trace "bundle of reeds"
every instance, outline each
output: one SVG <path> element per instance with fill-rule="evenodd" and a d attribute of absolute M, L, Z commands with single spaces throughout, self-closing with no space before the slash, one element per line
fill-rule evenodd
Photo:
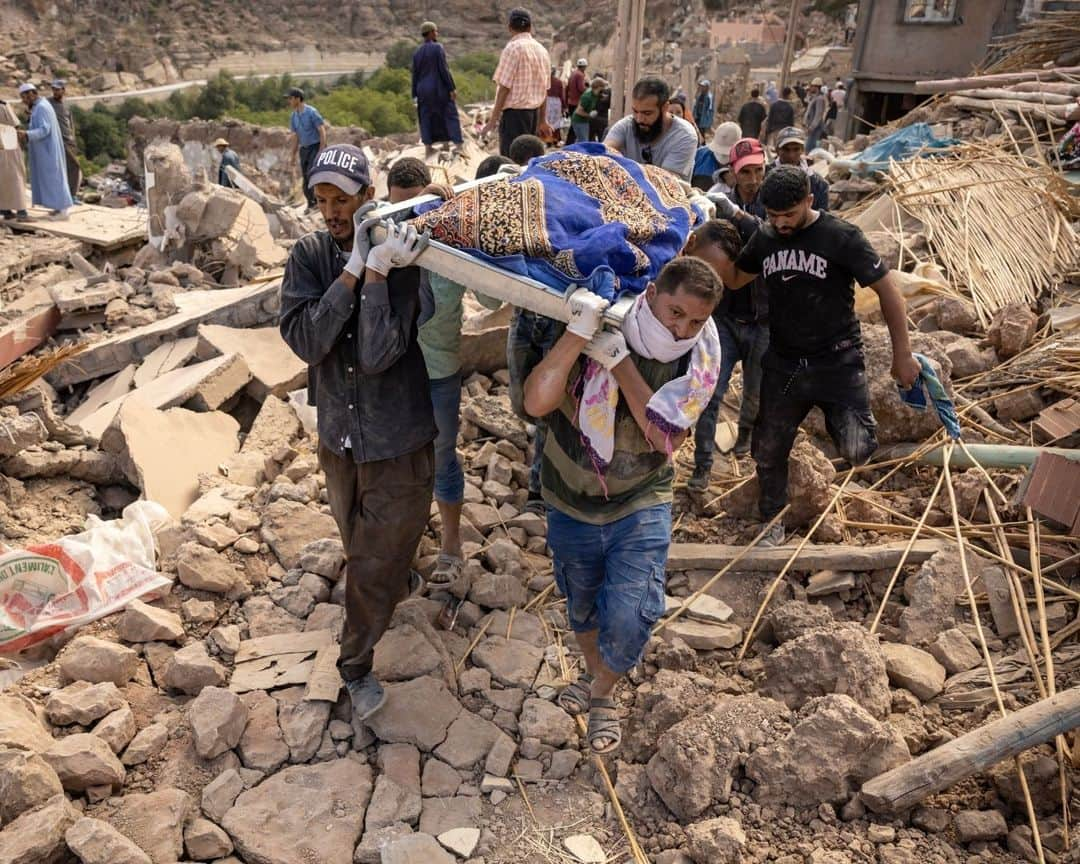
<path fill-rule="evenodd" d="M 1050 62 L 1065 64 L 1075 62 L 1080 49 L 1080 11 L 1049 11 L 1043 13 L 1014 33 L 994 41 L 990 49 L 991 62 L 987 71 L 1002 72 L 1035 68 Z"/>
<path fill-rule="evenodd" d="M 893 164 L 888 175 L 894 201 L 924 223 L 929 246 L 955 285 L 961 286 L 971 297 L 981 322 L 987 327 L 995 311 L 1013 302 L 1031 302 L 1080 266 L 1080 242 L 1068 218 L 1075 205 L 1061 188 L 1061 177 L 1045 164 L 1034 165 L 1021 156 L 987 144 L 974 142 L 956 147 L 947 156 L 933 159 L 915 159 Z"/>
<path fill-rule="evenodd" d="M 0 398 L 4 398 L 18 393 L 71 357 L 84 350 L 85 344 L 72 344 L 24 357 L 0 372 Z"/>

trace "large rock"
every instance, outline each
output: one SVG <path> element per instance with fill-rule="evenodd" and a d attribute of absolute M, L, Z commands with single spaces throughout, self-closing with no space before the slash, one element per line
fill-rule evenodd
<path fill-rule="evenodd" d="M 55 796 L 63 793 L 62 785 L 55 771 L 41 756 L 32 752 L 0 749 L 0 825 L 9 823 L 25 812 L 41 806 Z"/>
<path fill-rule="evenodd" d="M 77 724 L 88 726 L 106 715 L 127 705 L 117 687 L 110 681 L 91 685 L 82 679 L 50 694 L 45 703 L 46 716 L 54 725 L 63 726 Z"/>
<path fill-rule="evenodd" d="M 421 814 L 422 800 L 419 792 L 396 781 L 386 774 L 381 774 L 376 780 L 370 802 L 367 809 L 365 820 L 365 832 L 375 831 L 397 823 L 416 824 Z"/>
<path fill-rule="evenodd" d="M 165 788 L 148 794 L 128 793 L 119 799 L 109 818 L 112 825 L 147 854 L 154 864 L 171 864 L 183 858 L 183 830 L 192 809 L 192 800 L 186 792 L 175 788 Z"/>
<path fill-rule="evenodd" d="M 698 817 L 717 802 L 724 803 L 729 799 L 734 774 L 751 751 L 787 731 L 790 713 L 784 705 L 771 699 L 751 695 L 728 698 L 712 703 L 671 727 L 658 739 L 655 753 L 648 762 L 647 773 L 652 787 L 667 807 L 680 821 L 688 822 Z"/>
<path fill-rule="evenodd" d="M 298 565 L 302 551 L 311 541 L 338 536 L 338 529 L 332 517 L 304 504 L 283 499 L 277 499 L 264 510 L 261 534 L 263 541 L 269 544 L 283 567 L 290 569 Z"/>
<path fill-rule="evenodd" d="M 221 554 L 195 541 L 189 541 L 180 547 L 177 554 L 177 571 L 180 582 L 191 589 L 223 594 L 232 594 L 237 588 L 243 578 L 231 562 Z"/>
<path fill-rule="evenodd" d="M 79 636 L 72 640 L 58 658 L 61 673 L 67 681 L 86 681 L 92 683 L 112 682 L 117 686 L 123 686 L 134 676 L 139 664 L 138 655 L 131 649 L 113 642 L 109 642 L 92 636 Z"/>
<path fill-rule="evenodd" d="M 115 754 L 119 754 L 126 748 L 138 731 L 134 713 L 129 706 L 126 705 L 107 715 L 92 729 L 92 734 L 105 740 Z"/>
<path fill-rule="evenodd" d="M 28 811 L 0 830 L 0 864 L 69 864 L 70 856 L 65 839 L 66 830 L 79 818 L 79 813 L 62 794 L 53 797 L 43 806 L 35 810 Z"/>
<path fill-rule="evenodd" d="M 438 672 L 441 661 L 439 652 L 420 631 L 410 624 L 403 624 L 386 631 L 375 647 L 374 653 L 373 670 L 378 679 L 383 682 L 407 681 L 425 675 Z"/>
<path fill-rule="evenodd" d="M 435 755 L 440 759 L 458 769 L 470 769 L 485 760 L 493 744 L 501 734 L 499 727 L 493 723 L 467 710 L 462 710 L 450 726 L 445 740 L 435 751 Z"/>
<path fill-rule="evenodd" d="M 220 774 L 202 790 L 201 806 L 202 812 L 212 821 L 220 823 L 228 811 L 234 804 L 237 797 L 245 788 L 243 781 L 236 769 L 228 768 Z"/>
<path fill-rule="evenodd" d="M 196 698 L 189 703 L 186 711 L 196 750 L 203 759 L 212 759 L 237 745 L 243 734 L 248 718 L 248 709 L 239 696 L 228 690 L 214 686 L 210 686 L 203 689 Z"/>
<path fill-rule="evenodd" d="M 303 763 L 311 759 L 317 752 L 321 743 L 330 718 L 333 703 L 317 700 L 303 700 L 305 687 L 297 687 L 275 693 L 278 704 L 278 723 L 284 740 L 289 749 L 289 760 L 294 763 Z"/>
<path fill-rule="evenodd" d="M 885 656 L 887 673 L 890 680 L 895 686 L 907 689 L 922 701 L 927 701 L 940 693 L 943 688 L 946 675 L 944 667 L 929 653 L 909 645 L 893 643 L 883 643 L 881 647 Z"/>
<path fill-rule="evenodd" d="M 160 752 L 169 739 L 169 729 L 164 723 L 152 723 L 137 733 L 122 755 L 121 760 L 124 765 L 131 766 L 141 764 Z"/>
<path fill-rule="evenodd" d="M 122 786 L 127 773 L 107 743 L 94 735 L 82 733 L 68 736 L 58 740 L 42 756 L 56 773 L 64 789 L 71 792 L 83 792 L 90 787 L 109 786 L 115 790 Z"/>
<path fill-rule="evenodd" d="M 687 845 L 692 859 L 701 864 L 739 864 L 742 860 L 742 852 L 747 840 L 746 834 L 736 820 L 728 817 L 719 817 L 694 824 L 687 829 Z"/>
<path fill-rule="evenodd" d="M 233 851 L 233 844 L 224 830 L 208 820 L 200 818 L 196 818 L 187 825 L 184 832 L 184 843 L 189 857 L 197 861 L 208 861 L 220 859 Z"/>
<path fill-rule="evenodd" d="M 952 627 L 955 622 L 954 615 L 957 598 L 964 589 L 964 580 L 958 552 L 953 551 L 943 551 L 935 554 L 921 565 L 918 571 L 905 580 L 903 591 L 909 605 L 901 613 L 899 620 L 899 629 L 902 640 L 910 645 L 923 645 L 935 639 L 939 633 Z M 968 554 L 967 559 L 972 579 L 977 579 L 982 569 L 982 558 Z"/>
<path fill-rule="evenodd" d="M 290 443 L 301 432 L 301 423 L 295 411 L 287 402 L 270 395 L 264 401 L 241 448 L 241 454 L 266 454 L 271 453 L 282 445 Z"/>
<path fill-rule="evenodd" d="M 167 665 L 164 677 L 166 686 L 195 696 L 205 687 L 213 686 L 220 687 L 226 682 L 226 670 L 221 664 L 209 657 L 204 642 L 192 642 L 176 652 Z"/>
<path fill-rule="evenodd" d="M 987 333 L 987 337 L 1001 360 L 1005 360 L 1018 354 L 1033 342 L 1037 326 L 1038 318 L 1025 303 L 1015 302 L 1005 306 L 994 315 Z"/>
<path fill-rule="evenodd" d="M 1043 753 L 1029 751 L 1021 756 L 1020 760 L 1027 783 L 1027 791 L 1035 808 L 1038 813 L 1048 815 L 1060 809 L 1061 801 L 1057 760 Z M 1013 760 L 1006 760 L 993 767 L 987 772 L 999 797 L 1008 804 L 1017 815 L 1026 815 L 1026 798 Z M 1067 792 L 1072 792 L 1072 772 L 1066 771 Z"/>
<path fill-rule="evenodd" d="M 797 638 L 812 630 L 827 628 L 833 624 L 833 615 L 828 607 L 820 603 L 810 603 L 798 600 L 792 600 L 775 607 L 766 616 L 765 623 L 777 643 L 782 644 Z"/>
<path fill-rule="evenodd" d="M 831 695 L 810 701 L 801 711 L 798 722 L 790 734 L 760 746 L 746 761 L 747 776 L 755 782 L 754 796 L 759 802 L 799 807 L 816 807 L 823 801 L 837 804 L 846 802 L 865 781 L 910 760 L 910 754 L 902 736 L 888 724 L 879 722 L 847 695 Z"/>
<path fill-rule="evenodd" d="M 306 573 L 312 573 L 336 581 L 340 578 L 342 568 L 345 562 L 344 549 L 341 540 L 335 537 L 327 537 L 312 541 L 304 546 L 301 551 L 298 563 L 298 567 Z"/>
<path fill-rule="evenodd" d="M 765 682 L 761 689 L 762 694 L 782 701 L 793 709 L 798 709 L 812 698 L 837 693 L 847 694 L 878 719 L 888 716 L 891 701 L 884 656 L 877 640 L 858 624 L 846 624 L 811 631 L 782 645 L 765 658 Z"/>
<path fill-rule="evenodd" d="M 793 446 L 789 459 L 788 500 L 791 506 L 784 518 L 784 524 L 790 527 L 799 527 L 812 523 L 828 506 L 832 497 L 831 484 L 836 476 L 836 469 L 822 451 L 804 438 L 798 438 Z M 758 520 L 759 487 L 755 478 L 745 485 L 734 489 L 724 502 L 725 510 L 731 515 L 750 520 Z"/>
<path fill-rule="evenodd" d="M 941 633 L 928 647 L 929 653 L 944 666 L 947 673 L 956 674 L 970 670 L 982 663 L 982 656 L 969 639 L 959 628 L 952 628 Z"/>
<path fill-rule="evenodd" d="M 538 647 L 516 639 L 508 639 L 499 635 L 492 635 L 480 642 L 473 651 L 472 658 L 475 665 L 488 670 L 494 679 L 508 687 L 517 687 L 527 690 L 531 688 L 543 658 L 543 651 Z"/>
<path fill-rule="evenodd" d="M 366 721 L 374 734 L 382 741 L 413 744 L 423 751 L 430 752 L 445 740 L 450 726 L 462 710 L 460 704 L 442 681 L 429 676 L 425 676 L 411 681 L 386 685 L 386 701 L 382 708 Z"/>
<path fill-rule="evenodd" d="M 0 693 L 0 747 L 41 753 L 49 749 L 53 743 L 52 737 L 35 712 L 33 704 L 25 697 Z"/>
<path fill-rule="evenodd" d="M 435 837 L 424 833 L 416 833 L 397 838 L 382 848 L 381 864 L 455 864 L 456 859 L 441 847 Z"/>
<path fill-rule="evenodd" d="M 577 741 L 577 729 L 573 718 L 558 706 L 546 700 L 534 698 L 526 698 L 519 720 L 519 731 L 522 738 L 535 738 L 548 745 L 558 748 Z"/>
<path fill-rule="evenodd" d="M 232 328 L 219 325 L 203 324 L 198 329 L 200 358 L 237 353 L 242 357 L 251 373 L 251 380 L 247 387 L 248 394 L 260 402 L 270 395 L 283 399 L 292 391 L 304 385 L 307 377 L 307 365 L 286 344 L 277 327 L 255 328 Z"/>
<path fill-rule="evenodd" d="M 270 773 L 276 770 L 289 759 L 290 751 L 278 723 L 278 702 L 264 691 L 253 691 L 243 695 L 242 699 L 247 708 L 248 720 L 239 743 L 238 752 L 245 767 Z"/>
<path fill-rule="evenodd" d="M 980 841 L 993 841 L 1008 834 L 1008 827 L 1004 816 L 997 810 L 978 811 L 974 810 L 965 810 L 957 813 L 954 819 L 957 839 L 960 843 L 970 843 Z"/>
<path fill-rule="evenodd" d="M 372 790 L 371 768 L 350 757 L 314 765 L 289 767 L 268 778 L 254 788 L 242 793 L 221 824 L 230 835 L 242 859 L 250 864 L 352 864 L 353 851 L 361 834 L 365 812 Z"/>
<path fill-rule="evenodd" d="M 166 609 L 150 605 L 136 599 L 130 602 L 117 623 L 117 633 L 124 641 L 138 643 L 155 641 L 174 642 L 181 638 L 185 632 L 179 615 Z"/>
<path fill-rule="evenodd" d="M 151 864 L 151 858 L 134 843 L 106 822 L 98 819 L 84 817 L 79 819 L 66 832 L 65 839 L 68 846 L 79 858 L 82 864 Z"/>

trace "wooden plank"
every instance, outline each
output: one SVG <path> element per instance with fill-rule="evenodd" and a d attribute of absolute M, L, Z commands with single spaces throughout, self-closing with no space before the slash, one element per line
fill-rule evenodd
<path fill-rule="evenodd" d="M 242 641 L 234 659 L 237 664 L 263 658 L 284 654 L 313 653 L 333 642 L 333 633 L 329 630 L 316 630 L 314 631 L 278 634 Z"/>
<path fill-rule="evenodd" d="M 872 546 L 828 545 L 806 544 L 793 565 L 794 570 L 821 570 L 830 569 L 863 572 L 896 566 L 907 544 L 901 542 Z M 743 550 L 743 546 L 731 546 L 719 544 L 673 543 L 669 551 L 667 566 L 668 571 L 693 570 L 714 570 L 722 568 Z M 737 566 L 738 571 L 755 572 L 779 572 L 793 553 L 793 547 L 757 547 L 745 555 Z M 947 548 L 946 544 L 935 540 L 917 540 L 906 560 L 911 564 L 920 564 L 936 553 Z"/>
<path fill-rule="evenodd" d="M 1080 67 L 1073 66 L 1054 69 L 1044 69 L 1018 72 L 1000 73 L 961 78 L 915 81 L 914 93 L 925 94 L 951 92 L 990 85 L 1006 86 L 1011 84 L 1034 81 L 1055 81 L 1067 75 L 1080 75 Z"/>
<path fill-rule="evenodd" d="M 337 668 L 337 663 L 340 656 L 340 645 L 335 642 L 320 649 L 315 657 L 314 662 L 303 699 L 307 701 L 321 701 L 336 702 L 341 684 L 340 674 Z"/>
<path fill-rule="evenodd" d="M 49 212 L 46 208 L 32 207 L 29 211 L 36 221 L 22 223 L 9 220 L 5 225 L 18 231 L 30 231 L 82 241 L 107 251 L 146 240 L 147 236 L 146 211 L 138 208 L 112 208 L 93 205 L 77 205 L 69 210 L 69 219 L 52 221 L 47 218 Z"/>
<path fill-rule="evenodd" d="M 1073 687 L 1052 697 L 1030 705 L 1016 712 L 963 735 L 905 764 L 868 781 L 861 787 L 861 798 L 870 809 L 881 814 L 897 814 L 908 810 L 929 796 L 937 793 L 974 774 L 985 770 L 1002 761 L 1048 741 L 1080 725 L 1080 687 Z"/>

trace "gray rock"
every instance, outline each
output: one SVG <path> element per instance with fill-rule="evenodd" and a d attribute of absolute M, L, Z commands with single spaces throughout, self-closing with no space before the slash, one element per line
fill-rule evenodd
<path fill-rule="evenodd" d="M 245 788 L 243 780 L 235 769 L 230 768 L 220 774 L 203 789 L 201 800 L 201 808 L 206 817 L 216 823 L 220 823 L 239 795 Z"/>
<path fill-rule="evenodd" d="M 442 681 L 428 676 L 410 681 L 386 686 L 387 699 L 383 707 L 366 721 L 372 731 L 381 741 L 413 744 L 428 753 L 444 741 L 450 725 L 461 711 L 461 706 Z"/>
<path fill-rule="evenodd" d="M 416 824 L 420 816 L 422 800 L 418 792 L 400 784 L 386 774 L 382 774 L 377 778 L 365 818 L 365 832 L 387 827 L 396 823 Z"/>
<path fill-rule="evenodd" d="M 130 648 L 94 637 L 85 635 L 77 637 L 71 641 L 58 658 L 61 673 L 67 681 L 84 681 L 92 683 L 111 682 L 117 686 L 122 686 L 133 678 L 139 665 L 138 655 Z"/>
<path fill-rule="evenodd" d="M 189 823 L 184 831 L 184 843 L 189 857 L 197 861 L 209 861 L 221 858 L 233 852 L 233 845 L 227 833 L 212 822 L 202 818 L 196 818 Z"/>
<path fill-rule="evenodd" d="M 37 808 L 64 791 L 55 770 L 39 755 L 32 752 L 0 749 L 0 824 L 8 824 L 25 812 Z"/>
<path fill-rule="evenodd" d="M 957 840 L 961 843 L 970 843 L 978 841 L 993 841 L 1007 835 L 1008 827 L 1005 818 L 999 811 L 993 810 L 982 811 L 972 810 L 964 810 L 955 814 L 954 821 L 957 836 Z"/>
<path fill-rule="evenodd" d="M 449 727 L 445 741 L 434 751 L 436 756 L 457 769 L 469 769 L 484 761 L 494 742 L 502 732 L 494 723 L 466 710 L 462 711 Z"/>
<path fill-rule="evenodd" d="M 82 817 L 66 830 L 65 839 L 68 846 L 79 858 L 83 864 L 152 864 L 150 857 L 134 843 L 106 822 L 98 819 Z"/>
<path fill-rule="evenodd" d="M 327 537 L 308 543 L 300 552 L 298 565 L 303 571 L 315 574 L 335 581 L 339 578 L 341 569 L 344 563 L 344 551 L 342 542 L 338 538 Z"/>
<path fill-rule="evenodd" d="M 203 689 L 196 698 L 189 703 L 186 711 L 196 750 L 201 757 L 210 760 L 233 748 L 239 743 L 248 720 L 248 709 L 239 696 L 231 691 L 211 685 Z"/>
<path fill-rule="evenodd" d="M 128 767 L 142 764 L 155 754 L 160 753 L 169 738 L 169 730 L 163 723 L 153 723 L 141 730 L 129 744 L 121 757 L 121 762 Z"/>
<path fill-rule="evenodd" d="M 381 855 L 381 864 L 456 864 L 456 859 L 442 848 L 434 837 L 424 833 L 416 833 L 401 837 L 387 844 L 383 849 Z"/>
<path fill-rule="evenodd" d="M 137 732 L 137 726 L 134 715 L 129 706 L 125 705 L 106 716 L 92 729 L 92 734 L 106 741 L 115 754 L 120 754 L 127 747 Z"/>
<path fill-rule="evenodd" d="M 166 686 L 195 696 L 204 688 L 209 686 L 220 687 L 224 685 L 226 680 L 226 670 L 221 664 L 209 657 L 204 643 L 200 641 L 189 644 L 174 653 L 167 666 L 164 677 Z"/>
<path fill-rule="evenodd" d="M 125 769 L 105 741 L 91 734 L 74 734 L 58 740 L 42 756 L 57 774 L 64 789 L 71 792 L 85 792 L 89 787 L 106 786 L 118 789 L 122 786 L 126 775 Z"/>
<path fill-rule="evenodd" d="M 912 646 L 893 643 L 882 643 L 882 649 L 885 656 L 888 677 L 895 686 L 907 689 L 922 701 L 928 701 L 940 693 L 943 688 L 946 675 L 945 669 L 931 654 Z"/>
<path fill-rule="evenodd" d="M 192 809 L 192 803 L 188 794 L 180 789 L 168 787 L 149 793 L 128 793 L 118 799 L 110 816 L 111 824 L 146 853 L 155 864 L 168 864 L 183 859 L 183 828 Z"/>
<path fill-rule="evenodd" d="M 112 681 L 93 684 L 80 680 L 50 694 L 45 703 L 46 716 L 54 725 L 63 726 L 75 724 L 88 726 L 108 714 L 128 705 Z"/>
<path fill-rule="evenodd" d="M 0 830 L 0 861 L 4 864 L 68 864 L 70 856 L 65 839 L 66 830 L 77 821 L 80 815 L 62 794 L 53 797 L 43 806 L 24 813 Z"/>
<path fill-rule="evenodd" d="M 174 642 L 183 637 L 185 631 L 179 615 L 168 610 L 153 606 L 136 599 L 130 602 L 117 623 L 117 633 L 124 641 L 138 643 L 155 641 Z"/>
<path fill-rule="evenodd" d="M 536 646 L 514 639 L 507 639 L 502 636 L 494 635 L 486 638 L 475 647 L 472 657 L 473 661 L 477 666 L 487 669 L 495 680 L 508 687 L 531 688 L 543 658 L 543 651 Z"/>
<path fill-rule="evenodd" d="M 237 590 L 243 579 L 229 560 L 217 552 L 197 542 L 191 541 L 182 545 L 177 554 L 177 573 L 181 583 L 192 589 L 227 595 Z"/>

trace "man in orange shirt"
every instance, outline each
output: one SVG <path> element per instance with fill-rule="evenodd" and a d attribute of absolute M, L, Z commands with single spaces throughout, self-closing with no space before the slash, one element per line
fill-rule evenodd
<path fill-rule="evenodd" d="M 550 83 L 551 62 L 548 52 L 533 36 L 531 15 L 526 9 L 516 8 L 509 13 L 508 26 L 512 37 L 503 50 L 493 78 L 498 87 L 493 111 L 483 130 L 484 135 L 498 127 L 501 154 L 508 157 L 511 143 L 519 136 L 525 134 L 537 134 Z"/>

